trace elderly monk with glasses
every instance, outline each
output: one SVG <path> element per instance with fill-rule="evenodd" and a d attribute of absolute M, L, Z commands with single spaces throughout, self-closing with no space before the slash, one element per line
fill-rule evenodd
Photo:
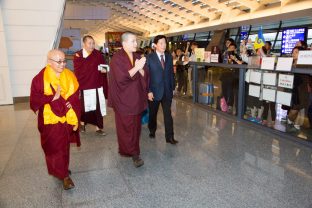
<path fill-rule="evenodd" d="M 74 188 L 74 184 L 70 177 L 69 165 L 70 143 L 75 143 L 80 147 L 80 140 L 78 128 L 81 109 L 80 110 L 79 91 L 79 84 L 73 72 L 65 68 L 66 62 L 64 53 L 59 50 L 52 50 L 48 52 L 47 61 L 47 65 L 33 78 L 31 87 L 30 102 L 30 107 L 38 116 L 38 127 L 41 138 L 41 143 L 45 156 L 48 172 L 51 175 L 63 181 L 63 188 L 66 190 Z"/>

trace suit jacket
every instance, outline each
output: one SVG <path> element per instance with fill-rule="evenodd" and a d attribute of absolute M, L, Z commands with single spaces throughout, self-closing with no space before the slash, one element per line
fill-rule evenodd
<path fill-rule="evenodd" d="M 154 99 L 158 101 L 162 100 L 163 97 L 170 100 L 173 98 L 173 92 L 175 84 L 174 82 L 173 61 L 171 54 L 167 53 L 165 53 L 165 69 L 163 69 L 160 61 L 158 56 L 156 52 L 149 54 L 147 58 L 147 66 L 149 73 L 149 92 L 152 92 L 154 96 Z"/>

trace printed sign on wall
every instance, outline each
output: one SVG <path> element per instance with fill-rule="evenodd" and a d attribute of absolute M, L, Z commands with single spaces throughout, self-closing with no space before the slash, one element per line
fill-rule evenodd
<path fill-rule="evenodd" d="M 292 68 L 293 58 L 287 57 L 279 57 L 278 60 L 276 68 L 277 71 L 291 71 Z"/>
<path fill-rule="evenodd" d="M 262 58 L 261 69 L 270 70 L 274 70 L 275 58 L 276 57 L 264 57 Z"/>
<path fill-rule="evenodd" d="M 276 103 L 283 104 L 281 105 L 291 106 L 291 100 L 292 94 L 290 93 L 279 91 L 277 91 L 276 99 Z"/>
<path fill-rule="evenodd" d="M 249 87 L 249 96 L 251 96 L 259 98 L 260 96 L 260 86 L 256 85 L 254 85 L 250 84 Z"/>
<path fill-rule="evenodd" d="M 312 50 L 306 50 L 304 51 L 299 51 L 298 59 L 297 64 L 308 65 L 312 65 Z"/>
<path fill-rule="evenodd" d="M 281 87 L 291 89 L 293 88 L 294 75 L 280 74 L 279 75 L 278 86 Z"/>

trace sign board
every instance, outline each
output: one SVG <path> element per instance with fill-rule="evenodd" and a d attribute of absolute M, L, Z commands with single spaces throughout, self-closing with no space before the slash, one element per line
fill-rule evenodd
<path fill-rule="evenodd" d="M 284 54 L 290 54 L 292 53 L 292 49 L 295 47 L 297 42 L 301 40 L 304 41 L 306 36 L 306 33 L 307 29 L 305 28 L 290 28 L 288 29 L 284 29 L 282 32 L 282 40 L 281 53 Z"/>
<path fill-rule="evenodd" d="M 279 91 L 277 91 L 276 99 L 276 103 L 283 104 L 281 105 L 291 106 L 291 100 L 292 94 L 290 93 Z"/>
<path fill-rule="evenodd" d="M 278 60 L 276 68 L 277 71 L 291 71 L 293 62 L 293 58 L 291 57 L 279 57 Z"/>
<path fill-rule="evenodd" d="M 283 74 L 279 74 L 278 87 L 281 87 L 291 89 L 293 88 L 294 75 Z"/>
<path fill-rule="evenodd" d="M 218 63 L 219 61 L 219 54 L 211 54 L 211 62 L 214 63 Z"/>
<path fill-rule="evenodd" d="M 277 74 L 275 73 L 263 73 L 263 83 L 264 85 L 268 85 L 275 86 L 276 84 Z"/>
<path fill-rule="evenodd" d="M 261 72 L 255 70 L 251 70 L 250 74 L 250 78 L 249 81 L 253 83 L 261 84 Z"/>
<path fill-rule="evenodd" d="M 251 96 L 259 98 L 260 96 L 260 86 L 258 85 L 254 85 L 250 84 L 249 87 L 249 96 Z"/>
<path fill-rule="evenodd" d="M 302 51 L 299 51 L 299 53 L 297 63 L 297 64 L 301 65 L 299 64 L 306 65 L 312 65 L 312 50 L 306 50 Z"/>
<path fill-rule="evenodd" d="M 275 61 L 275 57 L 264 57 L 262 58 L 261 69 L 270 70 L 274 70 Z"/>
<path fill-rule="evenodd" d="M 208 63 L 212 62 L 211 61 L 211 51 L 205 51 L 204 54 L 204 61 Z"/>
<path fill-rule="evenodd" d="M 263 100 L 264 100 L 272 102 L 275 102 L 276 92 L 276 90 L 265 88 L 263 88 L 263 96 L 262 94 Z"/>
<path fill-rule="evenodd" d="M 247 40 L 248 36 L 248 32 L 246 31 L 241 31 L 240 36 L 240 40 Z"/>
<path fill-rule="evenodd" d="M 196 61 L 201 62 L 199 61 L 204 61 L 204 58 L 205 48 L 195 48 L 195 53 Z"/>

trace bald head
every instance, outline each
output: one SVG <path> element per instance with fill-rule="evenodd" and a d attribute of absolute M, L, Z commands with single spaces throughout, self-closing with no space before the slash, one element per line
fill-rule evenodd
<path fill-rule="evenodd" d="M 47 55 L 48 62 L 52 60 L 49 59 L 55 59 L 53 60 L 59 61 L 59 58 L 61 58 L 65 59 L 65 55 L 64 52 L 58 49 L 52 49 L 54 50 L 50 50 Z"/>
<path fill-rule="evenodd" d="M 50 50 L 47 55 L 47 62 L 50 67 L 58 74 L 60 74 L 64 69 L 66 64 L 65 55 L 61 50 L 57 49 L 52 49 L 54 50 Z"/>
<path fill-rule="evenodd" d="M 122 45 L 125 51 L 129 53 L 135 52 L 137 47 L 137 43 L 136 36 L 134 33 L 128 32 L 124 32 L 126 33 L 123 33 L 121 37 Z"/>

